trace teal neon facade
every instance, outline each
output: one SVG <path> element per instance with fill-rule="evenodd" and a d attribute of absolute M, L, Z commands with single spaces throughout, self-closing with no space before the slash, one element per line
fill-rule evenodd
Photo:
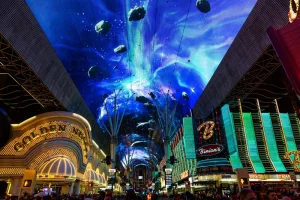
<path fill-rule="evenodd" d="M 297 150 L 297 142 L 300 142 L 295 135 L 300 134 L 300 126 L 299 122 L 295 120 L 291 120 L 295 114 L 285 113 L 260 113 L 260 119 L 258 113 L 242 112 L 244 113 L 235 113 L 230 111 L 229 105 L 225 104 L 221 109 L 221 118 L 227 142 L 230 162 L 234 170 L 238 168 L 247 168 L 250 173 L 259 173 L 263 174 L 268 173 L 287 173 L 294 170 L 291 162 L 284 158 L 284 155 L 288 152 Z M 294 155 L 290 156 L 292 162 L 294 159 Z"/>
<path fill-rule="evenodd" d="M 174 155 L 178 162 L 172 166 L 173 170 L 173 174 L 172 178 L 174 183 L 175 183 L 183 179 L 182 174 L 184 174 L 184 172 L 188 171 L 188 176 L 193 176 L 197 165 L 196 154 L 195 149 L 194 134 L 193 119 L 190 117 L 185 117 L 187 118 L 183 118 L 183 126 L 176 135 L 171 144 L 171 148 Z M 183 177 L 186 178 L 188 177 Z"/>

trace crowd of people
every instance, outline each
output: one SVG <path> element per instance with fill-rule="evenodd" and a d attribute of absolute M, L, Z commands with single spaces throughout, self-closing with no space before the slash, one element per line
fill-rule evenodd
<path fill-rule="evenodd" d="M 209 191 L 204 191 L 196 193 L 184 192 L 186 193 L 169 195 L 165 194 L 156 194 L 156 193 L 145 195 L 147 194 L 142 195 L 138 194 L 133 190 L 128 190 L 126 194 L 120 195 L 114 195 L 110 192 L 106 192 L 102 191 L 97 194 L 89 195 L 91 194 L 81 194 L 77 195 L 73 194 L 53 194 L 42 196 L 31 194 L 24 194 L 20 197 L 16 196 L 10 196 L 6 194 L 7 187 L 7 183 L 4 181 L 0 181 L 0 200 L 124 200 L 189 200 L 281 200 L 300 200 L 300 196 L 298 192 L 282 189 L 279 193 L 272 190 L 268 190 L 264 195 L 259 192 L 254 192 L 250 189 L 244 189 L 238 193 L 234 193 L 226 194 L 222 195 L 215 192 Z M 0 139 L 0 148 L 4 146 L 11 137 L 11 129 L 9 119 L 4 111 L 0 108 L 0 126 L 1 130 Z"/>
<path fill-rule="evenodd" d="M 4 181 L 0 181 L 0 200 L 300 200 L 300 196 L 297 192 L 293 191 L 286 190 L 282 190 L 278 193 L 272 190 L 268 190 L 267 193 L 262 195 L 261 193 L 252 191 L 251 189 L 242 189 L 242 191 L 238 193 L 233 193 L 221 195 L 216 193 L 217 194 L 209 195 L 204 191 L 195 193 L 187 192 L 179 194 L 168 195 L 166 194 L 158 194 L 154 193 L 142 195 L 138 193 L 131 189 L 127 190 L 126 194 L 120 195 L 121 194 L 115 195 L 108 191 L 101 191 L 97 194 L 77 194 L 79 195 L 71 194 L 59 194 L 53 193 L 45 196 L 26 194 L 26 193 L 20 197 L 14 196 L 8 196 L 6 193 L 7 183 Z"/>

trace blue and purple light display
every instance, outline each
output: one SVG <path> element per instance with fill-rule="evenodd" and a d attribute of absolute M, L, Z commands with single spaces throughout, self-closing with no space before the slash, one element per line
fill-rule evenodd
<path fill-rule="evenodd" d="M 153 92 L 157 97 L 158 101 L 162 101 L 163 93 L 169 92 L 173 99 L 179 102 L 178 116 L 186 115 L 195 104 L 247 17 L 257 0 L 235 0 L 227 1 L 209 0 L 211 9 L 209 13 L 202 13 L 196 7 L 196 0 L 85 0 L 46 0 L 42 1 L 26 0 L 27 3 L 74 82 L 93 114 L 98 119 L 105 117 L 104 102 L 108 102 L 114 91 L 120 89 L 127 95 L 143 96 L 151 100 L 148 93 Z M 152 111 L 143 104 L 132 99 L 129 103 L 125 121 L 135 124 L 153 119 Z M 143 6 L 146 12 L 145 17 L 138 21 L 129 21 L 128 12 L 136 6 Z M 111 24 L 108 34 L 100 34 L 95 31 L 95 25 L 103 19 Z M 126 45 L 127 51 L 123 53 L 115 53 L 114 49 L 120 45 Z M 93 74 L 89 76 L 88 72 L 91 66 L 95 66 Z M 125 100 L 125 95 L 120 95 L 120 107 Z M 128 130 L 121 130 L 121 134 L 128 134 Z M 188 100 L 182 96 L 184 92 L 188 96 Z M 130 131 L 139 131 L 135 129 Z"/>

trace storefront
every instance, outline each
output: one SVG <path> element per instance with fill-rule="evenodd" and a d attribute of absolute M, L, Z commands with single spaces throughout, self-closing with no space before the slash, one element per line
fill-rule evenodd
<path fill-rule="evenodd" d="M 230 193 L 230 192 L 235 190 L 237 186 L 237 182 L 236 175 L 230 174 L 221 174 L 211 173 L 213 174 L 201 175 L 200 175 L 194 178 L 194 180 L 192 184 L 193 190 L 194 192 L 203 190 L 207 190 L 212 189 L 217 191 L 217 190 L 223 193 Z"/>
<path fill-rule="evenodd" d="M 195 122 L 195 127 L 194 129 L 198 131 L 195 135 L 195 141 L 197 161 L 197 170 L 196 168 L 197 179 L 194 178 L 192 185 L 194 191 L 201 190 L 205 190 L 209 189 L 215 191 L 226 193 L 234 189 L 236 180 L 230 176 L 234 174 L 231 164 L 228 159 L 228 151 L 227 144 L 225 138 L 223 133 L 222 135 L 222 128 L 220 124 L 219 117 L 216 115 L 214 119 L 210 121 L 200 122 L 202 121 Z"/>
<path fill-rule="evenodd" d="M 30 194 L 42 191 L 46 192 L 65 193 L 77 193 L 84 192 L 89 193 L 96 192 L 99 187 L 106 187 L 107 167 L 100 162 L 106 156 L 103 152 L 92 139 L 90 126 L 87 120 L 78 114 L 66 112 L 49 112 L 31 118 L 19 124 L 12 125 L 14 138 L 0 151 L 0 158 L 2 161 L 0 164 L 0 179 L 7 181 L 9 185 L 7 193 L 19 196 L 26 192 Z"/>

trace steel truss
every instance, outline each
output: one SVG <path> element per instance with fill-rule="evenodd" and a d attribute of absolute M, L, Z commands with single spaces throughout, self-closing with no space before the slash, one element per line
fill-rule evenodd
<path fill-rule="evenodd" d="M 270 44 L 263 53 L 253 65 L 249 71 L 244 75 L 236 85 L 225 98 L 222 103 L 222 105 L 226 103 L 230 104 L 232 107 L 236 107 L 238 105 L 237 100 L 238 98 L 242 101 L 248 97 L 252 92 L 268 78 L 281 64 L 272 46 Z"/>
<path fill-rule="evenodd" d="M 4 37 L 0 32 L 0 69 L 9 74 L 37 101 L 42 107 L 46 107 L 50 106 L 55 107 L 59 110 L 66 110 L 62 104 L 42 81 L 38 76 L 26 62 L 18 53 L 12 46 Z"/>

